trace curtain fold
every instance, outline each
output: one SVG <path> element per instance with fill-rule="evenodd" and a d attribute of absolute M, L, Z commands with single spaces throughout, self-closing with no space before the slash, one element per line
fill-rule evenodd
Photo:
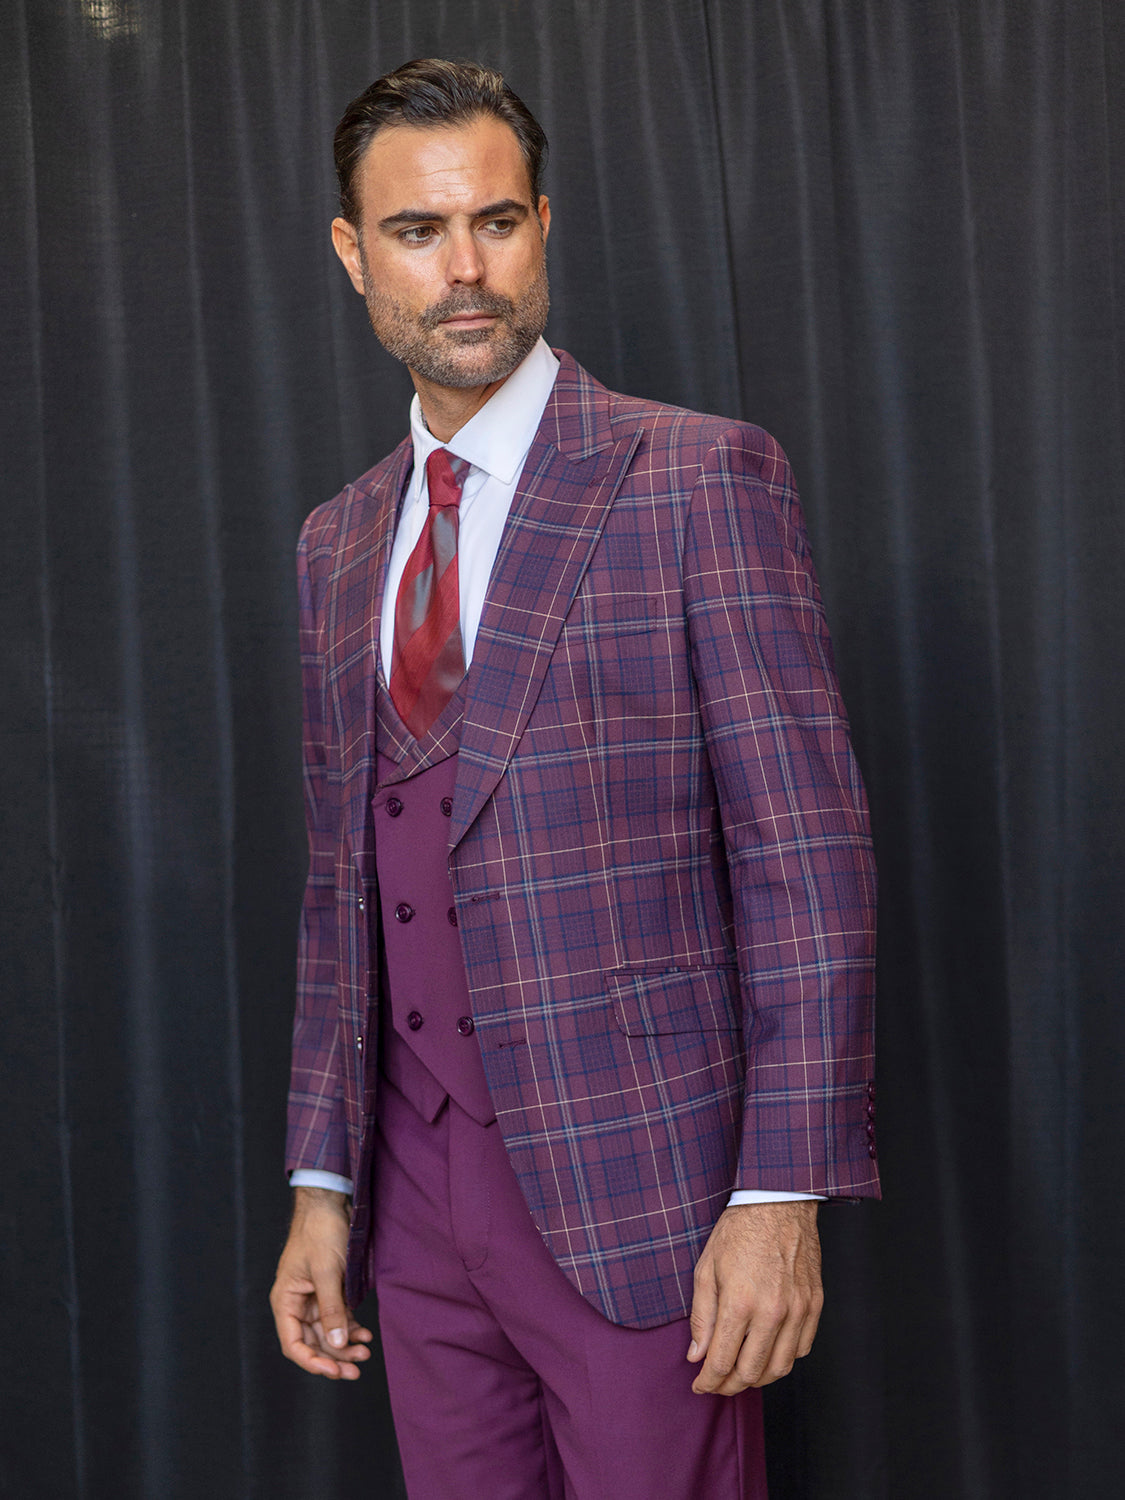
<path fill-rule="evenodd" d="M 0 12 L 3 404 L 4 877 L 5 1263 L 10 1294 L 0 1491 L 24 1497 L 320 1497 L 403 1493 L 379 1372 L 345 1390 L 305 1380 L 276 1354 L 266 1299 L 287 1210 L 281 1155 L 296 914 L 304 873 L 292 548 L 303 516 L 387 451 L 405 432 L 409 379 L 381 353 L 330 249 L 332 128 L 346 101 L 379 73 L 414 55 L 475 56 L 502 68 L 550 135 L 552 338 L 617 389 L 758 421 L 789 451 L 801 487 L 875 826 L 881 876 L 879 1108 L 886 1202 L 822 1211 L 829 1302 L 817 1351 L 768 1396 L 773 1500 L 1081 1500 L 1120 1488 L 1121 1218 L 1111 1187 L 1125 1128 L 1122 1005 L 1125 467 L 1122 361 L 1125 297 L 1125 11 L 1093 0 L 927 0 L 911 6 L 872 0 L 463 0 L 342 0 L 14 0 Z"/>

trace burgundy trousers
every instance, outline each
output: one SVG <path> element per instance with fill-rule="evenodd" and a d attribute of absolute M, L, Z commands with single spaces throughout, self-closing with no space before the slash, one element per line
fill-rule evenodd
<path fill-rule="evenodd" d="M 749 1390 L 736 1397 L 696 1396 L 689 1389 L 697 1369 L 685 1358 L 690 1335 L 686 1318 L 646 1331 L 612 1325 L 573 1288 L 547 1250 L 526 1207 L 496 1124 L 481 1127 L 451 1100 L 431 1124 L 384 1078 L 381 1082 L 375 1165 L 375 1265 L 379 1320 L 396 1428 L 409 1500 L 766 1500 L 760 1391 Z"/>

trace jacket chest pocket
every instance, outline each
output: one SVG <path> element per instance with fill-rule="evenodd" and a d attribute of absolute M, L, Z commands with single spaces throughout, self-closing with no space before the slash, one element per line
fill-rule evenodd
<path fill-rule="evenodd" d="M 633 718 L 647 724 L 659 710 L 667 711 L 669 697 L 686 683 L 689 657 L 685 621 L 676 611 L 678 600 L 649 595 L 624 593 L 611 596 L 600 594 L 578 601 L 564 624 L 553 666 L 562 666 L 568 685 L 612 721 Z"/>

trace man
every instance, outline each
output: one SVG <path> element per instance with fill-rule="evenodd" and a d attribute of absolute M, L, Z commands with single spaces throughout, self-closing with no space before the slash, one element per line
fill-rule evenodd
<path fill-rule="evenodd" d="M 372 1338 L 347 1310 L 375 1288 L 396 1428 L 411 1500 L 550 1495 L 671 1500 L 765 1495 L 759 1391 L 811 1348 L 821 1305 L 815 1198 L 875 1195 L 871 1044 L 873 874 L 863 804 L 795 494 L 777 444 L 754 427 L 614 395 L 546 343 L 548 199 L 538 191 L 545 141 L 535 120 L 495 73 L 426 59 L 382 78 L 348 108 L 335 137 L 343 214 L 332 225 L 335 247 L 383 345 L 409 367 L 416 390 L 409 440 L 306 522 L 300 552 L 311 870 L 303 914 L 289 1150 L 296 1209 L 271 1300 L 284 1353 L 313 1374 L 356 1379 Z"/>

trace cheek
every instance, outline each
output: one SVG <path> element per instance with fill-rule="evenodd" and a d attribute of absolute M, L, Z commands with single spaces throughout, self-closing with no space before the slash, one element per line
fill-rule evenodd
<path fill-rule="evenodd" d="M 393 317 L 402 328 L 414 327 L 419 319 L 438 298 L 441 290 L 435 291 L 432 287 L 427 294 L 426 289 L 404 284 L 400 281 L 390 285 L 375 283 L 375 300 L 384 315 Z"/>
<path fill-rule="evenodd" d="M 505 289 L 514 292 L 525 290 L 535 282 L 543 264 L 543 258 L 539 246 L 523 246 L 498 259 L 495 267 L 496 281 L 506 283 Z"/>
<path fill-rule="evenodd" d="M 407 310 L 423 310 L 433 299 L 433 287 L 440 284 L 440 276 L 433 262 L 421 256 L 404 262 L 396 259 L 374 256 L 368 260 L 368 283 L 377 296 L 391 301 Z"/>

